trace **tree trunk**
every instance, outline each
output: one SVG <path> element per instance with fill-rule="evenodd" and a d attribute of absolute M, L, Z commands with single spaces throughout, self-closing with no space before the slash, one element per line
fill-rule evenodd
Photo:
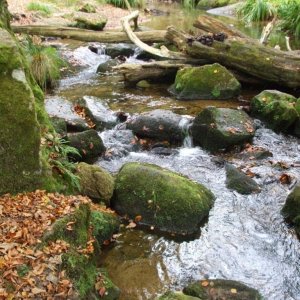
<path fill-rule="evenodd" d="M 171 61 L 166 61 L 137 64 L 125 63 L 113 68 L 122 74 L 123 74 L 124 78 L 125 84 L 131 86 L 142 80 L 147 80 L 157 82 L 173 82 L 177 73 L 178 69 L 190 66 L 189 62 L 195 63 L 195 60 L 175 62 Z M 204 60 L 197 60 L 198 65 L 202 65 L 208 62 Z"/>
<path fill-rule="evenodd" d="M 139 12 L 140 11 L 135 11 L 121 19 L 122 26 L 128 37 L 132 42 L 133 43 L 141 49 L 147 52 L 156 56 L 165 58 L 178 60 L 179 59 L 184 59 L 185 55 L 181 53 L 170 51 L 164 46 L 161 46 L 161 50 L 150 46 L 141 41 L 137 35 L 133 32 L 129 23 L 131 20 L 135 20 L 138 18 Z"/>
<path fill-rule="evenodd" d="M 170 41 L 174 42 L 180 49 L 192 57 L 200 59 L 207 59 L 212 63 L 217 62 L 225 66 L 252 76 L 265 81 L 292 88 L 296 88 L 300 87 L 300 56 L 294 53 L 289 52 L 285 52 L 261 45 L 258 41 L 248 38 L 231 37 L 223 42 L 214 41 L 211 47 L 202 44 L 196 41 L 189 43 L 187 41 L 190 36 L 181 31 L 177 30 L 173 27 L 169 27 L 167 33 L 166 38 Z"/>
<path fill-rule="evenodd" d="M 16 33 L 24 33 L 32 35 L 38 35 L 56 37 L 73 39 L 88 42 L 113 43 L 127 42 L 131 42 L 126 33 L 124 32 L 105 31 L 99 32 L 88 30 L 74 28 L 68 27 L 61 27 L 38 25 L 30 25 L 26 26 L 12 26 L 13 31 Z M 161 42 L 165 41 L 165 37 L 166 31 L 162 30 L 150 30 L 152 31 L 137 32 L 135 33 L 138 38 L 144 42 L 152 43 L 157 42 Z"/>

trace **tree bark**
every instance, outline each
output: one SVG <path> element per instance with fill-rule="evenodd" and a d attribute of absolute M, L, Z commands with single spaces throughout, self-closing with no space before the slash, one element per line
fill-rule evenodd
<path fill-rule="evenodd" d="M 38 25 L 30 25 L 26 26 L 12 26 L 13 31 L 16 33 L 24 33 L 32 35 L 37 35 L 66 38 L 89 42 L 114 43 L 127 42 L 131 42 L 126 33 L 122 32 L 107 31 L 97 32 L 89 30 L 80 29 L 68 27 L 62 27 Z M 152 43 L 157 42 L 161 42 L 165 41 L 166 30 L 152 30 L 151 31 L 137 32 L 136 35 L 138 38 L 144 42 Z"/>
<path fill-rule="evenodd" d="M 184 54 L 176 52 L 170 51 L 164 46 L 163 46 L 159 49 L 152 47 L 141 41 L 136 34 L 136 33 L 133 32 L 129 23 L 131 20 L 135 20 L 138 18 L 139 12 L 140 11 L 135 11 L 121 19 L 122 26 L 128 37 L 132 42 L 133 43 L 141 49 L 147 52 L 156 56 L 165 58 L 178 60 L 179 59 L 183 59 L 186 57 Z"/>
<path fill-rule="evenodd" d="M 223 42 L 214 41 L 211 47 L 202 44 L 196 41 L 187 44 L 187 40 L 190 36 L 181 31 L 177 30 L 173 27 L 169 27 L 167 33 L 166 38 L 170 41 L 174 42 L 180 49 L 192 57 L 199 59 L 207 59 L 212 63 L 217 62 L 225 66 L 252 76 L 265 81 L 292 88 L 296 88 L 300 87 L 300 56 L 294 53 L 289 52 L 285 52 L 261 45 L 257 40 L 246 38 L 233 37 L 228 39 Z"/>
<path fill-rule="evenodd" d="M 177 71 L 182 68 L 186 67 L 191 66 L 190 62 L 196 63 L 196 60 L 187 60 L 185 61 L 180 61 L 176 62 L 172 61 L 167 61 L 144 63 L 140 64 L 125 63 L 113 68 L 122 74 L 123 74 L 124 78 L 125 84 L 131 86 L 135 85 L 138 82 L 142 80 L 147 80 L 157 82 L 173 82 L 175 78 Z M 202 60 L 197 60 L 198 65 L 204 65 L 208 61 Z"/>

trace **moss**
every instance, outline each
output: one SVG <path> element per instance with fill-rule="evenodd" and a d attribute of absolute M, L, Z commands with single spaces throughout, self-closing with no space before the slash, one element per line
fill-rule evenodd
<path fill-rule="evenodd" d="M 244 300 L 263 300 L 262 296 L 255 289 L 247 287 L 247 286 L 239 282 L 231 280 L 213 279 L 215 280 L 204 280 L 197 282 L 192 283 L 183 289 L 183 293 L 191 296 L 198 297 L 202 300 L 207 300 L 211 299 L 211 293 L 214 293 L 214 295 L 218 295 L 218 299 Z"/>
<path fill-rule="evenodd" d="M 174 85 L 170 87 L 170 92 L 174 94 L 179 99 L 193 100 L 194 99 L 229 99 L 236 96 L 240 93 L 241 85 L 233 75 L 224 67 L 218 64 L 211 65 L 207 65 L 199 67 L 189 67 L 179 70 L 177 73 Z"/>
<path fill-rule="evenodd" d="M 97 17 L 97 19 L 94 19 L 89 16 L 87 17 L 79 17 L 75 18 L 76 23 L 75 23 L 74 27 L 85 29 L 93 30 L 98 31 L 102 31 L 105 26 L 107 22 L 107 19 L 105 18 L 101 18 Z"/>
<path fill-rule="evenodd" d="M 46 243 L 50 241 L 63 240 L 67 242 L 71 245 L 75 247 L 79 247 L 80 246 L 85 247 L 88 240 L 88 233 L 90 222 L 90 209 L 89 205 L 85 204 L 81 204 L 80 206 L 74 213 L 56 221 L 53 225 L 50 231 L 44 235 L 43 240 Z"/>
<path fill-rule="evenodd" d="M 249 116 L 245 112 L 234 109 L 223 108 L 207 107 L 196 117 L 191 128 L 192 137 L 195 145 L 201 146 L 211 151 L 216 151 L 224 149 L 228 149 L 236 145 L 239 145 L 251 141 L 255 132 L 253 122 Z"/>
<path fill-rule="evenodd" d="M 123 215 L 127 215 L 133 219 L 137 216 L 141 216 L 141 224 L 152 226 L 159 230 L 181 234 L 193 234 L 198 232 L 200 223 L 207 217 L 210 209 L 213 204 L 214 197 L 212 193 L 202 185 L 193 182 L 179 174 L 166 170 L 155 165 L 136 163 L 128 163 L 123 166 L 118 175 L 116 180 L 115 197 L 113 204 L 116 210 Z"/>
<path fill-rule="evenodd" d="M 297 232 L 300 236 L 300 209 L 300 185 L 297 185 L 294 189 L 288 196 L 284 205 L 281 212 L 288 222 L 292 223 L 292 224 L 296 225 Z"/>
<path fill-rule="evenodd" d="M 79 11 L 87 13 L 96 13 L 96 7 L 94 5 L 87 3 L 85 3 L 80 9 L 79 7 Z"/>
<path fill-rule="evenodd" d="M 253 115 L 265 121 L 270 128 L 276 131 L 288 131 L 294 123 L 295 123 L 299 116 L 298 108 L 297 99 L 291 95 L 274 90 L 265 90 L 258 95 L 253 98 L 251 102 L 251 111 Z"/>
<path fill-rule="evenodd" d="M 97 283 L 101 289 L 102 286 L 105 290 L 105 291 L 104 295 L 100 298 L 103 300 L 115 300 L 119 298 L 120 294 L 120 290 L 110 279 L 105 269 L 100 269 L 100 275 L 99 273 L 101 280 Z"/>
<path fill-rule="evenodd" d="M 90 222 L 93 229 L 93 235 L 96 239 L 98 241 L 99 245 L 102 245 L 105 240 L 109 240 L 112 237 L 113 233 L 117 232 L 119 227 L 119 223 L 118 218 L 114 215 L 113 214 L 96 211 L 92 211 L 91 216 Z"/>
<path fill-rule="evenodd" d="M 11 17 L 8 11 L 7 6 L 7 1 L 5 0 L 0 0 L 0 28 L 4 28 L 5 29 L 10 30 L 10 21 Z"/>
<path fill-rule="evenodd" d="M 82 188 L 81 191 L 83 194 L 89 196 L 97 202 L 102 201 L 108 206 L 110 205 L 110 200 L 113 194 L 114 186 L 114 180 L 112 176 L 106 171 L 99 166 L 91 165 L 84 163 L 80 163 L 77 168 L 77 173 L 80 179 L 80 184 Z"/>
<path fill-rule="evenodd" d="M 98 273 L 98 271 L 95 262 L 91 258 L 86 256 L 79 253 L 74 250 L 72 250 L 62 255 L 62 268 L 66 270 L 68 277 L 71 278 L 74 283 L 75 287 L 79 294 L 82 299 L 89 299 L 88 296 L 94 291 L 94 287 Z"/>

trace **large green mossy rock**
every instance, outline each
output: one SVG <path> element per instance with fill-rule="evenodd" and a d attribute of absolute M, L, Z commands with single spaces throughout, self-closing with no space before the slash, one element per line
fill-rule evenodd
<path fill-rule="evenodd" d="M 138 163 L 126 163 L 121 169 L 117 176 L 115 188 L 115 196 L 112 203 L 117 212 L 134 219 L 137 215 L 141 217 L 140 223 L 148 226 L 152 226 L 161 231 L 178 234 L 193 234 L 198 232 L 200 225 L 207 217 L 214 201 L 214 195 L 206 188 L 203 185 L 196 183 L 177 173 L 169 171 L 158 166 L 150 164 Z"/>
<path fill-rule="evenodd" d="M 107 19 L 104 17 L 99 17 L 99 15 L 92 15 L 89 13 L 85 13 L 81 12 L 83 13 L 76 13 L 74 17 L 75 22 L 74 27 L 85 29 L 98 31 L 102 31 L 105 26 L 107 22 Z"/>
<path fill-rule="evenodd" d="M 263 300 L 263 299 L 259 292 L 256 290 L 236 281 L 230 280 L 215 279 L 213 280 L 205 280 L 199 281 L 192 283 L 183 289 L 184 294 L 200 298 L 202 300 L 222 299 L 231 300 Z"/>
<path fill-rule="evenodd" d="M 296 121 L 299 117 L 300 113 L 300 106 L 297 102 L 297 100 L 294 96 L 275 90 L 265 90 L 258 95 L 253 98 L 251 102 L 251 111 L 254 116 L 259 118 L 266 122 L 267 126 L 276 131 L 288 131 L 291 127 Z"/>
<path fill-rule="evenodd" d="M 7 30 L 0 29 L 0 129 L 0 194 L 10 192 L 14 193 L 26 190 L 32 190 L 38 186 L 39 181 L 38 179 L 41 175 L 41 169 L 39 153 L 40 147 L 40 127 L 37 120 L 35 98 L 29 82 L 26 75 L 23 60 L 17 43 Z"/>
<path fill-rule="evenodd" d="M 194 144 L 205 148 L 211 151 L 216 151 L 230 148 L 236 145 L 240 145 L 246 142 L 250 142 L 254 135 L 255 131 L 254 125 L 252 119 L 243 111 L 233 109 L 225 108 L 207 107 L 196 117 L 191 128 L 191 132 Z"/>
<path fill-rule="evenodd" d="M 178 71 L 176 76 L 175 83 L 170 87 L 169 91 L 176 96 L 176 98 L 184 100 L 207 99 L 229 99 L 239 95 L 241 87 L 240 83 L 237 80 L 232 73 L 231 73 L 224 67 L 216 63 L 215 64 L 198 67 L 190 67 L 184 68 Z"/>
<path fill-rule="evenodd" d="M 260 192 L 260 188 L 256 181 L 251 178 L 244 173 L 233 166 L 233 165 L 228 164 L 225 166 L 226 172 L 226 185 L 228 189 L 231 189 L 236 191 L 241 194 L 246 195 Z"/>
<path fill-rule="evenodd" d="M 110 205 L 110 200 L 112 197 L 114 189 L 114 180 L 112 176 L 106 171 L 100 167 L 95 165 L 91 165 L 84 163 L 80 163 L 77 168 L 77 175 L 79 176 L 81 189 L 81 193 L 88 196 L 97 202 L 102 201 L 108 206 Z"/>
<path fill-rule="evenodd" d="M 298 235 L 300 235 L 300 185 L 297 185 L 294 189 L 288 196 L 284 205 L 282 209 L 282 213 L 288 222 L 295 226 L 295 229 Z"/>

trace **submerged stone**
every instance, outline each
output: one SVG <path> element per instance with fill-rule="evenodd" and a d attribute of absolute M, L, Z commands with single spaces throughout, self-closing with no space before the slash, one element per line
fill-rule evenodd
<path fill-rule="evenodd" d="M 251 111 L 254 116 L 259 118 L 266 122 L 267 126 L 276 131 L 288 131 L 291 127 L 296 122 L 299 117 L 300 111 L 300 106 L 299 109 L 297 105 L 297 100 L 294 96 L 275 90 L 265 90 L 253 98 L 251 102 Z"/>
<path fill-rule="evenodd" d="M 112 176 L 106 171 L 100 167 L 95 165 L 90 165 L 82 162 L 78 164 L 77 171 L 77 175 L 79 176 L 81 189 L 81 193 L 88 196 L 97 202 L 102 201 L 108 206 L 110 205 L 110 199 L 112 198 L 114 187 L 114 180 Z"/>
<path fill-rule="evenodd" d="M 175 83 L 170 87 L 169 91 L 176 96 L 176 98 L 184 100 L 207 99 L 229 99 L 239 95 L 241 87 L 240 83 L 237 80 L 232 73 L 231 73 L 224 67 L 216 63 L 211 65 L 206 65 L 199 67 L 190 67 L 184 68 L 178 71 L 176 76 Z"/>
<path fill-rule="evenodd" d="M 226 184 L 227 188 L 234 190 L 241 194 L 247 195 L 252 193 L 256 193 L 260 191 L 260 187 L 259 186 L 253 179 L 249 177 L 244 173 L 233 166 L 233 165 L 228 164 L 225 166 L 226 172 Z"/>
<path fill-rule="evenodd" d="M 246 142 L 251 141 L 254 136 L 255 130 L 252 119 L 243 111 L 233 109 L 225 108 L 207 107 L 196 117 L 191 128 L 191 132 L 194 144 L 201 146 L 211 151 L 216 151 L 230 148 L 236 145 L 240 145 Z"/>
<path fill-rule="evenodd" d="M 75 148 L 79 151 L 80 155 L 72 154 L 70 156 L 73 160 L 77 161 L 92 162 L 96 161 L 98 157 L 105 153 L 106 149 L 101 138 L 98 134 L 96 130 L 91 129 L 82 132 L 76 133 L 68 134 L 69 145 Z"/>
<path fill-rule="evenodd" d="M 185 135 L 183 128 L 182 117 L 170 111 L 158 109 L 153 111 L 144 113 L 133 118 L 126 122 L 126 129 L 131 129 L 138 137 L 143 138 L 148 138 L 160 141 L 169 141 L 170 143 L 177 144 L 181 143 L 184 139 Z"/>
<path fill-rule="evenodd" d="M 14 37 L 6 30 L 0 28 L 0 128 L 0 195 L 9 192 L 14 193 L 37 188 L 40 181 L 42 171 L 40 161 L 40 126 L 37 120 L 37 115 L 35 99 L 30 81 L 26 73 L 25 65 L 18 45 Z M 2 21 L 0 19 L 0 27 Z"/>
<path fill-rule="evenodd" d="M 186 295 L 181 292 L 166 292 L 165 294 L 155 299 L 158 300 L 201 300 L 200 298 L 187 295 Z"/>
<path fill-rule="evenodd" d="M 245 284 L 235 281 L 231 280 L 215 279 L 211 280 L 209 279 L 207 280 L 203 280 L 192 283 L 183 289 L 183 293 L 191 296 L 198 297 L 202 300 L 220 299 L 241 300 L 264 300 L 258 291 L 245 285 Z M 212 293 L 214 296 L 214 298 L 211 297 Z"/>
<path fill-rule="evenodd" d="M 198 232 L 200 224 L 206 219 L 214 201 L 214 195 L 207 188 L 200 184 L 196 183 L 181 175 L 152 164 L 132 163 L 126 163 L 121 169 L 117 176 L 115 188 L 115 195 L 112 204 L 116 211 L 122 215 L 126 215 L 134 220 L 136 216 L 141 216 L 141 225 L 154 226 L 156 230 L 183 235 L 190 235 Z"/>

